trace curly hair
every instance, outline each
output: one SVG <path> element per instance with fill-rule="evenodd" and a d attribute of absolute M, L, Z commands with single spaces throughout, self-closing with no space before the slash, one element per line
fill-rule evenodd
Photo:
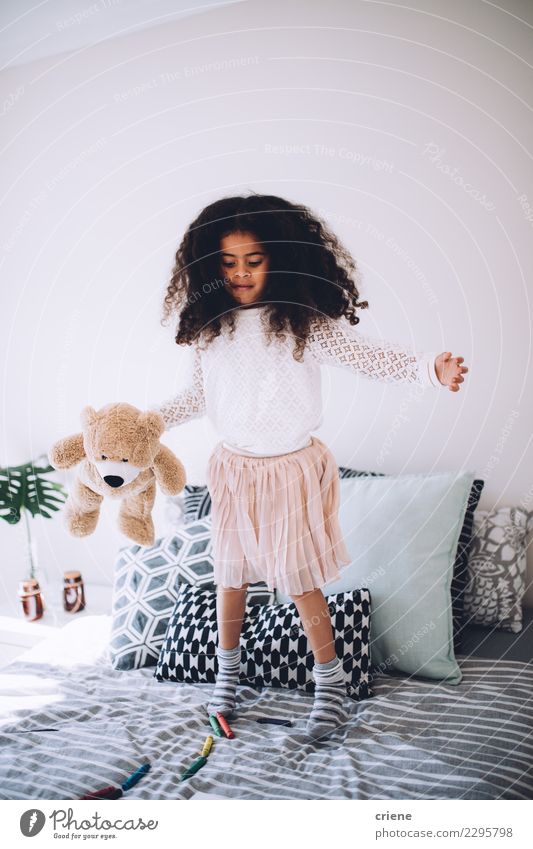
<path fill-rule="evenodd" d="M 261 300 L 267 315 L 265 325 L 270 340 L 272 334 L 282 339 L 290 329 L 296 341 L 293 355 L 296 360 L 301 361 L 312 322 L 345 316 L 353 326 L 360 322 L 355 308 L 368 308 L 368 301 L 358 302 L 359 294 L 356 284 L 357 268 L 355 261 L 326 224 L 306 207 L 276 196 L 253 193 L 247 196 L 225 197 L 205 207 L 188 228 L 175 255 L 175 263 L 164 300 L 162 324 L 166 324 L 174 312 L 179 315 L 176 344 L 190 344 L 201 336 L 209 343 L 226 327 L 232 335 L 235 328 L 235 312 L 238 306 L 220 276 L 220 247 L 222 237 L 237 232 L 249 232 L 263 245 L 269 256 L 269 268 L 266 286 Z"/>

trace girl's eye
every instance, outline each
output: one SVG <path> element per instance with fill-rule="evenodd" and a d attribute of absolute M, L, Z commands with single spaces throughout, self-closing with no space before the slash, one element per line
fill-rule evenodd
<path fill-rule="evenodd" d="M 122 458 L 122 462 L 123 462 L 127 463 L 128 461 L 128 459 L 126 459 Z"/>
<path fill-rule="evenodd" d="M 101 458 L 102 460 L 106 460 L 107 459 L 106 455 L 103 455 L 102 453 Z"/>
<path fill-rule="evenodd" d="M 260 265 L 262 263 L 262 259 L 257 261 L 250 261 L 249 260 L 248 265 L 252 267 L 256 267 Z M 234 267 L 235 263 L 229 262 L 228 263 L 227 261 L 222 263 L 223 267 L 229 268 Z"/>

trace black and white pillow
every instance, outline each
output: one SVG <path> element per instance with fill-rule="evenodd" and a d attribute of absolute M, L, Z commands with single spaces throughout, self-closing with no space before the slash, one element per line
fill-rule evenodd
<path fill-rule="evenodd" d="M 108 652 L 114 669 L 126 670 L 155 665 L 172 611 L 177 599 L 180 580 L 177 562 L 181 541 L 172 537 L 159 538 L 152 547 L 134 545 L 120 549 L 115 564 L 112 609 L 112 626 Z"/>
<path fill-rule="evenodd" d="M 150 547 L 134 545 L 120 549 L 115 565 L 112 611 L 112 628 L 109 649 L 110 660 L 114 668 L 124 670 L 156 665 L 171 613 L 177 600 L 179 585 L 183 583 L 203 587 L 214 587 L 211 515 L 203 519 L 184 525 L 173 533 L 159 539 Z M 254 604 L 274 603 L 275 595 L 263 581 L 248 586 L 247 597 Z"/>
<path fill-rule="evenodd" d="M 280 688 L 299 689 L 312 694 L 315 686 L 312 674 L 314 660 L 294 602 L 284 604 L 252 605 L 247 601 L 240 639 L 241 655 L 240 682 L 259 688 L 266 685 Z M 218 636 L 216 613 L 216 594 L 212 589 L 181 585 L 179 590 L 177 602 L 170 618 L 154 675 L 157 679 L 188 683 L 215 683 L 218 666 L 216 656 Z M 370 590 L 363 588 L 327 597 L 333 627 L 336 652 L 342 663 L 346 678 L 347 695 L 356 701 L 370 697 L 370 613 L 371 607 Z"/>
<path fill-rule="evenodd" d="M 185 523 L 192 522 L 204 518 L 211 513 L 211 497 L 208 489 L 206 485 L 194 485 L 186 484 L 181 494 L 182 500 L 183 518 Z"/>
<path fill-rule="evenodd" d="M 375 476 L 385 476 L 384 473 L 380 473 L 369 471 L 362 471 L 349 468 L 350 467 L 339 466 L 338 469 L 339 473 L 339 477 L 342 479 L 346 478 Z"/>

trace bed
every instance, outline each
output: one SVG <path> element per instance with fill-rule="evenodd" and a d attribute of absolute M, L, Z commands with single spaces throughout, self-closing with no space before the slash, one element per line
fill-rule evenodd
<path fill-rule="evenodd" d="M 298 690 L 255 689 L 240 685 L 238 692 L 239 718 L 233 722 L 234 740 L 216 739 L 207 763 L 194 777 L 181 782 L 181 773 L 197 757 L 210 728 L 204 709 L 213 686 L 156 681 L 153 667 L 124 672 L 113 669 L 107 654 L 111 616 L 87 616 L 74 621 L 0 670 L 0 798 L 5 799 L 75 799 L 98 787 L 121 783 L 142 763 L 149 760 L 152 770 L 121 798 L 167 800 L 234 799 L 260 800 L 317 799 L 533 799 L 533 668 L 530 647 L 533 621 L 528 610 L 521 640 L 510 634 L 508 647 L 478 638 L 466 653 L 457 655 L 464 677 L 458 686 L 392 673 L 381 673 L 373 679 L 373 697 L 358 703 L 345 699 L 343 726 L 322 742 L 303 744 L 295 736 L 304 726 L 313 698 Z M 292 727 L 258 724 L 255 719 L 262 716 L 292 719 Z"/>

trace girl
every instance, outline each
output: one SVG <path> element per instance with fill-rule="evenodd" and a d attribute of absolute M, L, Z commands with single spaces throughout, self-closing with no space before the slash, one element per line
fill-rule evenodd
<path fill-rule="evenodd" d="M 154 408 L 162 413 L 167 429 L 206 413 L 221 437 L 208 460 L 207 481 L 212 501 L 214 580 L 217 585 L 218 675 L 208 713 L 219 711 L 229 717 L 234 713 L 240 662 L 240 638 L 248 583 L 261 581 L 283 590 L 295 603 L 314 658 L 315 697 L 306 732 L 312 737 L 323 735 L 339 724 L 345 689 L 344 674 L 334 646 L 330 612 L 321 588 L 339 577 L 339 567 L 351 562 L 338 522 L 339 476 L 333 453 L 314 433 L 322 423 L 320 363 L 341 366 L 374 379 L 448 388 L 458 392 L 467 368 L 449 352 L 417 354 L 392 343 L 381 344 L 352 330 L 359 321 L 355 308 L 368 308 L 368 301 L 359 302 L 354 260 L 325 225 L 307 208 L 278 197 L 255 194 L 224 198 L 206 207 L 189 227 L 176 254 L 176 262 L 165 298 L 163 324 L 175 311 L 179 316 L 176 344 L 194 346 L 189 384 L 175 397 Z"/>

